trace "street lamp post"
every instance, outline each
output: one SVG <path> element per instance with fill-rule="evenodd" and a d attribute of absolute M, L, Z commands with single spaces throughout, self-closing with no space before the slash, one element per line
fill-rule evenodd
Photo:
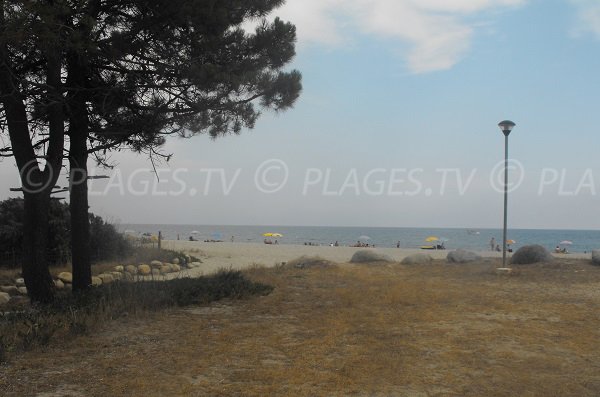
<path fill-rule="evenodd" d="M 515 123 L 509 120 L 504 120 L 498 124 L 505 137 L 505 155 L 504 178 L 504 212 L 503 235 L 503 267 L 506 267 L 507 236 L 507 211 L 508 189 L 508 139 L 509 135 L 512 130 L 516 125 Z"/>

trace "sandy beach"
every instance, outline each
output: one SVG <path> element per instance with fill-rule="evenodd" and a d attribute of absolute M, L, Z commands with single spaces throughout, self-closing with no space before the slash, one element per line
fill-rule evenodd
<path fill-rule="evenodd" d="M 243 269 L 256 265 L 270 267 L 304 256 L 317 256 L 338 263 L 347 263 L 356 251 L 367 249 L 386 255 L 399 262 L 407 256 L 418 253 L 425 253 L 436 259 L 445 259 L 450 250 L 428 250 L 401 248 L 369 248 L 318 246 L 290 245 L 283 244 L 275 245 L 248 243 L 232 243 L 228 242 L 210 243 L 195 241 L 163 241 L 163 248 L 186 252 L 200 258 L 204 264 L 201 268 L 193 269 L 194 275 L 207 274 L 224 268 Z M 590 259 L 592 254 L 574 253 L 572 254 L 554 254 L 557 258 L 580 259 Z M 502 258 L 502 252 L 480 251 L 479 255 L 485 258 Z"/>

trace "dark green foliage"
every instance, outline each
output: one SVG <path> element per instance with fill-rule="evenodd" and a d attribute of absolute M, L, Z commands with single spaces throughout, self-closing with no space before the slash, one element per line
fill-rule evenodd
<path fill-rule="evenodd" d="M 3 255 L 0 259 L 0 265 L 18 266 L 22 255 L 23 223 L 24 212 L 22 199 L 8 199 L 0 202 L 0 251 Z M 112 225 L 107 223 L 100 217 L 90 214 L 90 222 L 92 258 L 97 261 L 108 260 L 125 257 L 132 253 L 132 247 L 128 242 Z M 50 208 L 47 257 L 48 263 L 54 265 L 67 263 L 70 258 L 70 216 L 68 204 L 52 201 Z"/>
<path fill-rule="evenodd" d="M 131 245 L 123 235 L 119 233 L 113 225 L 108 223 L 98 216 L 90 213 L 90 245 L 91 257 L 93 261 L 111 260 L 125 257 L 131 254 L 133 250 Z"/>
<path fill-rule="evenodd" d="M 32 349 L 37 346 L 43 346 L 53 339 L 67 335 L 77 335 L 91 331 L 97 324 L 124 316 L 135 315 L 171 307 L 205 304 L 225 298 L 244 299 L 253 296 L 268 295 L 274 289 L 270 286 L 250 281 L 240 272 L 227 271 L 206 277 L 176 279 L 168 281 L 130 282 L 119 282 L 102 286 L 77 294 L 60 293 L 51 304 L 0 314 L 0 359 L 9 352 Z"/>

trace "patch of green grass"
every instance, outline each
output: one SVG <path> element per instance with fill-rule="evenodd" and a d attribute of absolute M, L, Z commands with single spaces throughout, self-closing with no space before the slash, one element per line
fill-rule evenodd
<path fill-rule="evenodd" d="M 270 286 L 250 281 L 238 271 L 224 271 L 214 275 L 200 278 L 181 278 L 167 281 L 119 282 L 101 286 L 81 294 L 60 293 L 52 304 L 41 306 L 36 306 L 20 311 L 0 314 L 0 360 L 5 359 L 11 352 L 27 350 L 48 344 L 53 338 L 84 334 L 93 330 L 97 324 L 126 315 L 138 315 L 171 307 L 205 304 L 225 298 L 242 299 L 257 295 L 267 295 L 274 289 Z"/>

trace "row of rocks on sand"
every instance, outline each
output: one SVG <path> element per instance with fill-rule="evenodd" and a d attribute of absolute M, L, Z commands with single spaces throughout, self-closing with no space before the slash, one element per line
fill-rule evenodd
<path fill-rule="evenodd" d="M 8 285 L 0 286 L 0 306 L 8 303 L 9 301 L 28 300 L 27 295 L 27 290 L 23 278 L 19 278 L 15 280 L 14 285 Z"/>
<path fill-rule="evenodd" d="M 520 248 L 512 255 L 510 263 L 515 265 L 548 262 L 554 261 L 554 258 L 546 248 L 540 245 L 528 245 Z M 351 263 L 370 263 L 377 262 L 388 263 L 395 262 L 392 258 L 373 251 L 362 250 L 356 252 L 350 260 Z M 475 252 L 459 249 L 448 252 L 446 259 L 448 263 L 469 263 L 478 261 L 483 258 Z M 401 263 L 407 265 L 424 264 L 434 261 L 431 256 L 423 253 L 419 253 L 405 257 Z M 594 250 L 592 253 L 592 263 L 595 265 L 600 265 L 600 250 Z"/>
<path fill-rule="evenodd" d="M 189 269 L 196 268 L 201 266 L 201 262 L 180 261 L 178 258 L 174 258 L 171 263 L 162 262 L 156 260 L 149 263 L 151 264 L 125 265 L 115 266 L 112 271 L 102 273 L 92 277 L 92 286 L 99 286 L 105 284 L 110 284 L 119 281 L 136 281 L 156 278 L 161 279 L 168 274 L 180 272 L 185 269 Z M 13 285 L 0 286 L 0 306 L 21 299 L 26 299 L 27 292 L 23 278 L 17 278 Z M 54 281 L 56 288 L 60 290 L 67 289 L 72 289 L 73 276 L 71 272 L 61 272 Z"/>

